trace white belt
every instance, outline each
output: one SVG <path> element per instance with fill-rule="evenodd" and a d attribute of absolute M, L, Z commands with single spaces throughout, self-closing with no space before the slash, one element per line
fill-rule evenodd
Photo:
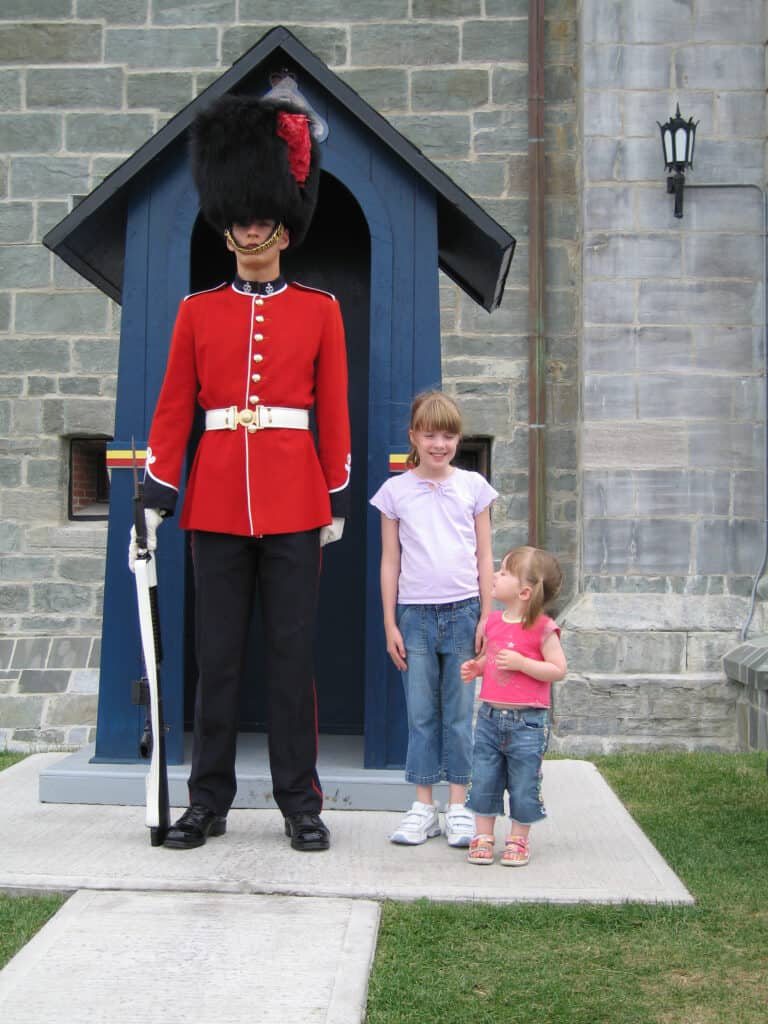
<path fill-rule="evenodd" d="M 245 427 L 251 432 L 262 429 L 269 428 L 309 429 L 309 412 L 304 409 L 281 407 L 257 406 L 252 409 L 238 409 L 237 405 L 225 408 L 207 410 L 205 414 L 205 430 L 236 430 L 239 425 Z"/>

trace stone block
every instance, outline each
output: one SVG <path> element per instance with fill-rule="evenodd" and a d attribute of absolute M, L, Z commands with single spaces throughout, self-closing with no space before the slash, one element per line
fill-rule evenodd
<path fill-rule="evenodd" d="M 87 613 L 91 611 L 93 602 L 93 589 L 79 584 L 46 582 L 33 584 L 32 589 L 33 609 L 37 612 L 54 612 Z"/>
<path fill-rule="evenodd" d="M 483 200 L 482 205 L 486 212 L 514 235 L 518 239 L 522 239 L 528 234 L 528 206 L 527 201 L 518 198 L 506 199 L 498 199 L 489 198 Z"/>
<path fill-rule="evenodd" d="M 93 638 L 92 646 L 88 662 L 88 667 L 94 669 L 99 669 L 101 658 L 101 637 L 98 636 Z"/>
<path fill-rule="evenodd" d="M 18 524 L 5 522 L 0 524 L 0 552 L 15 552 L 20 550 L 21 546 L 21 529 Z"/>
<path fill-rule="evenodd" d="M 456 114 L 435 115 L 425 114 L 410 116 L 395 116 L 391 118 L 391 124 L 431 159 L 438 157 L 458 158 L 469 155 L 470 143 L 470 119 L 466 115 Z"/>
<path fill-rule="evenodd" d="M 641 370 L 652 371 L 681 371 L 686 374 L 694 363 L 696 346 L 693 332 L 687 327 L 664 326 L 666 327 L 649 327 L 635 329 L 637 368 Z"/>
<path fill-rule="evenodd" d="M 19 485 L 21 481 L 21 461 L 17 459 L 3 459 L 0 459 L 0 484 L 4 487 L 15 487 Z"/>
<path fill-rule="evenodd" d="M 686 659 L 686 634 L 681 632 L 644 632 L 626 632 L 621 639 L 621 652 L 618 662 L 618 670 L 627 673 L 679 673 L 691 670 Z"/>
<path fill-rule="evenodd" d="M 0 25 L 0 63 L 24 66 L 81 63 L 99 63 L 102 55 L 102 25 L 91 23 L 40 22 L 32 24 L 15 24 L 6 22 Z"/>
<path fill-rule="evenodd" d="M 689 672 L 715 672 L 721 669 L 723 656 L 738 642 L 739 634 L 735 632 L 698 633 L 691 633 L 687 639 L 686 665 Z"/>
<path fill-rule="evenodd" d="M 671 89 L 674 47 L 659 45 L 636 45 L 632 46 L 608 45 L 597 45 L 589 43 L 584 48 L 583 65 L 584 89 Z"/>
<path fill-rule="evenodd" d="M 574 61 L 574 65 L 549 65 L 546 70 L 544 86 L 545 100 L 548 104 L 567 103 L 576 103 L 578 94 L 577 70 Z"/>
<path fill-rule="evenodd" d="M 86 583 L 102 583 L 104 576 L 104 559 L 100 557 L 79 556 L 71 558 L 62 557 L 59 563 L 59 574 L 62 579 Z"/>
<path fill-rule="evenodd" d="M 761 92 L 736 93 L 725 92 L 716 94 L 715 101 L 718 135 L 726 138 L 741 137 L 762 137 L 765 133 L 765 98 Z"/>
<path fill-rule="evenodd" d="M 482 13 L 482 0 L 413 0 L 412 11 L 414 17 L 422 17 L 435 20 L 452 17 L 472 17 Z M 508 0 L 501 6 L 506 7 L 510 5 Z M 493 16 L 494 12 L 488 11 L 489 16 Z"/>
<path fill-rule="evenodd" d="M 635 472 L 637 511 L 642 516 L 680 516 L 727 515 L 730 507 L 730 479 L 722 473 L 678 470 L 645 470 Z"/>
<path fill-rule="evenodd" d="M 726 37 L 729 42 L 750 42 L 763 37 L 765 30 L 765 13 L 761 4 L 756 4 L 749 0 L 697 0 L 694 13 L 694 31 L 693 38 L 698 42 L 722 42 Z"/>
<path fill-rule="evenodd" d="M 492 91 L 492 99 L 495 105 L 510 107 L 514 106 L 523 107 L 527 104 L 528 86 L 528 73 L 527 66 L 494 66 L 491 71 Z"/>
<path fill-rule="evenodd" d="M 549 242 L 551 243 L 557 240 L 576 241 L 580 239 L 581 223 L 579 204 L 575 203 L 572 197 L 547 197 L 545 201 L 545 211 Z M 520 229 L 520 234 L 527 233 L 527 215 Z"/>
<path fill-rule="evenodd" d="M 590 91 L 585 93 L 584 100 L 584 136 L 608 136 L 613 138 L 623 133 L 622 116 L 622 102 L 624 94 L 617 91 Z"/>
<path fill-rule="evenodd" d="M 20 72 L 15 70 L 5 70 L 0 72 L 0 110 L 4 111 L 19 110 L 21 107 L 21 85 L 22 81 Z"/>
<path fill-rule="evenodd" d="M 591 185 L 584 188 L 584 226 L 586 231 L 603 228 L 614 230 L 625 230 L 633 226 L 634 216 L 631 190 L 627 188 L 618 188 L 607 185 Z"/>
<path fill-rule="evenodd" d="M 70 367 L 69 360 L 70 356 L 68 342 L 53 338 L 31 339 L 21 341 L 7 340 L 3 342 L 3 371 L 25 374 L 36 371 L 67 372 Z"/>
<path fill-rule="evenodd" d="M 636 359 L 636 329 L 629 326 L 617 326 L 585 325 L 583 337 L 583 366 L 585 371 L 628 372 L 634 370 Z"/>
<path fill-rule="evenodd" d="M 221 22 L 232 22 L 236 20 L 237 13 L 235 0 L 152 0 L 152 20 L 154 24 L 166 26 L 175 25 L 195 25 L 212 23 L 218 26 Z"/>
<path fill-rule="evenodd" d="M 424 71 L 414 70 L 411 76 L 411 89 L 412 105 L 414 110 L 437 111 L 470 111 L 488 103 L 490 90 L 489 74 L 486 70 L 476 69 L 430 69 Z"/>
<path fill-rule="evenodd" d="M 146 22 L 148 17 L 150 0 L 78 0 L 77 11 L 79 19 L 104 19 L 109 25 L 128 24 L 142 24 Z"/>
<path fill-rule="evenodd" d="M 753 234 L 762 221 L 762 198 L 757 189 L 736 185 L 732 188 L 704 189 L 697 190 L 689 179 L 685 192 L 684 221 L 688 232 L 719 231 L 725 233 L 740 233 Z M 679 230 L 679 221 L 674 220 L 672 199 L 666 195 L 662 181 L 658 185 L 645 189 L 638 188 L 635 194 L 636 200 L 637 223 L 640 230 L 673 229 Z M 699 166 L 699 143 L 697 142 L 696 161 Z M 720 142 L 720 147 L 730 152 L 730 145 L 724 146 Z M 711 180 L 708 167 L 707 180 Z"/>
<path fill-rule="evenodd" d="M 761 424 L 703 421 L 688 424 L 688 449 L 690 465 L 696 468 L 705 468 L 734 470 L 739 469 L 753 470 L 762 464 L 763 428 Z"/>
<path fill-rule="evenodd" d="M 704 46 L 686 46 L 676 49 L 674 58 L 675 76 L 678 84 L 689 89 L 744 90 L 764 88 L 764 53 L 762 45 L 712 45 Z"/>
<path fill-rule="evenodd" d="M 137 149 L 154 133 L 154 120 L 150 114 L 108 114 L 90 113 L 88 114 L 70 114 L 66 116 L 66 146 L 69 151 L 91 153 L 97 151 L 112 151 L 118 153 L 131 153 Z"/>
<path fill-rule="evenodd" d="M 48 667 L 52 669 L 70 669 L 85 668 L 88 664 L 88 660 L 92 641 L 90 637 L 56 637 L 51 640 Z"/>
<path fill-rule="evenodd" d="M 118 350 L 119 346 L 117 340 L 112 338 L 105 338 L 100 340 L 83 339 L 74 341 L 71 348 L 72 362 L 72 370 L 85 373 L 112 374 L 117 372 Z"/>
<path fill-rule="evenodd" d="M 338 70 L 339 77 L 365 100 L 379 112 L 397 111 L 402 112 L 408 108 L 408 74 L 404 69 L 392 68 L 371 68 L 360 70 Z"/>
<path fill-rule="evenodd" d="M 490 197 L 499 197 L 506 190 L 507 160 L 484 157 L 479 163 L 468 160 L 457 160 L 443 159 L 435 161 L 446 174 L 461 188 L 475 198 Z M 511 273 L 520 267 L 520 246 L 515 252 Z"/>
<path fill-rule="evenodd" d="M 645 280 L 639 283 L 638 315 L 640 322 L 667 323 L 738 324 L 758 322 L 761 289 L 756 282 L 735 281 L 671 282 Z"/>
<path fill-rule="evenodd" d="M 584 381 L 583 411 L 584 421 L 605 419 L 614 420 L 634 420 L 637 415 L 637 407 L 636 382 L 634 378 L 626 375 L 615 376 L 610 374 L 586 374 Z"/>
<path fill-rule="evenodd" d="M 122 67 L 79 68 L 28 68 L 26 79 L 26 102 L 28 108 L 102 109 L 109 108 L 122 108 L 124 73 Z"/>
<path fill-rule="evenodd" d="M 62 201 L 51 202 L 41 201 L 37 205 L 37 236 L 40 238 L 44 237 L 50 229 L 57 225 L 66 215 L 69 211 L 69 203 Z M 61 262 L 56 256 L 54 259 L 54 265 Z"/>
<path fill-rule="evenodd" d="M 527 20 L 523 19 L 507 21 L 488 18 L 483 20 L 469 20 L 463 23 L 461 58 L 462 62 L 498 62 L 502 64 L 517 61 L 526 62 L 528 55 L 528 43 Z M 412 63 L 424 63 L 423 58 Z"/>
<path fill-rule="evenodd" d="M 610 519 L 595 519 L 584 525 L 584 566 L 587 571 L 598 572 L 687 572 L 691 565 L 691 523 L 672 519 L 634 520 Z"/>
<path fill-rule="evenodd" d="M 0 139 L 2 139 L 2 150 L 6 153 L 55 153 L 61 149 L 61 117 L 55 114 L 41 113 L 2 113 L 0 117 Z"/>
<path fill-rule="evenodd" d="M 748 236 L 742 233 L 737 235 L 711 234 L 704 235 L 696 234 L 689 235 L 685 240 L 685 260 L 687 275 L 705 278 L 758 278 L 761 265 L 763 239 L 761 235 Z"/>
<path fill-rule="evenodd" d="M 12 158 L 11 183 L 11 194 L 13 199 L 26 198 L 36 199 L 40 197 L 53 198 L 69 198 L 73 196 L 86 194 L 89 190 L 89 164 L 87 158 L 55 157 L 16 157 Z"/>
<path fill-rule="evenodd" d="M 638 414 L 640 419 L 729 419 L 732 414 L 732 383 L 730 379 L 706 374 L 685 373 L 678 376 L 657 374 L 639 378 L 637 382 Z"/>
<path fill-rule="evenodd" d="M 358 0 L 342 9 L 335 0 L 298 0 L 287 10 L 282 0 L 240 0 L 240 21 L 267 22 L 275 24 L 285 24 L 287 17 L 296 22 L 309 22 L 324 21 L 331 22 L 378 21 L 404 20 L 408 15 L 408 0 Z"/>
<path fill-rule="evenodd" d="M 71 398 L 66 400 L 49 399 L 44 401 L 43 416 L 43 429 L 50 433 L 80 436 L 112 436 L 114 426 L 114 404 L 111 399 L 101 398 Z"/>
<path fill-rule="evenodd" d="M 760 469 L 756 471 L 737 471 L 732 474 L 733 505 L 732 514 L 738 518 L 760 518 L 764 513 L 764 470 Z"/>
<path fill-rule="evenodd" d="M 522 289 L 506 289 L 502 303 L 490 319 L 487 313 L 462 294 L 459 301 L 459 323 L 461 331 L 470 334 L 480 334 L 486 336 L 516 334 L 527 334 L 527 295 Z"/>
<path fill-rule="evenodd" d="M 22 581 L 29 581 L 34 579 L 51 578 L 54 573 L 54 562 L 52 558 L 25 554 L 24 555 L 4 556 L 0 557 L 0 578 L 9 582 L 13 580 Z"/>
<path fill-rule="evenodd" d="M 459 29 L 457 25 L 444 23 L 440 24 L 403 23 L 393 24 L 352 25 L 350 29 L 350 64 L 357 66 L 388 66 L 392 67 L 425 66 L 440 64 L 457 64 L 459 60 Z"/>
<path fill-rule="evenodd" d="M 92 396 L 101 394 L 101 382 L 100 378 L 79 376 L 77 377 L 61 378 L 59 382 L 59 392 L 63 395 L 76 395 L 85 396 L 90 395 Z"/>
<path fill-rule="evenodd" d="M 658 124 L 664 124 L 675 113 L 675 103 L 678 103 L 686 118 L 690 118 L 699 123 L 699 138 L 714 132 L 714 93 L 680 90 L 675 91 L 673 102 L 668 91 L 650 90 L 628 91 L 623 94 L 623 134 L 630 136 L 639 136 L 656 143 L 651 148 L 659 154 L 659 168 L 662 169 Z"/>
<path fill-rule="evenodd" d="M 41 288 L 51 283 L 51 263 L 50 254 L 39 245 L 14 244 L 0 246 L 0 279 L 6 288 L 22 289 Z"/>
<path fill-rule="evenodd" d="M 52 671 L 29 669 L 21 672 L 19 683 L 18 692 L 22 694 L 60 693 L 66 691 L 69 680 L 69 671 Z"/>
<path fill-rule="evenodd" d="M 13 658 L 9 667 L 16 669 L 42 669 L 46 667 L 50 646 L 50 640 L 44 637 L 17 638 Z"/>
<path fill-rule="evenodd" d="M 0 236 L 5 244 L 27 242 L 32 240 L 34 216 L 34 210 L 31 203 L 17 202 L 0 205 Z"/>
<path fill-rule="evenodd" d="M 0 695 L 0 720 L 6 729 L 35 729 L 40 726 L 46 698 L 26 695 L 22 696 L 14 695 Z"/>
<path fill-rule="evenodd" d="M 500 17 L 527 17 L 529 6 L 526 0 L 485 0 L 485 12 L 487 16 L 493 18 Z M 556 3 L 552 3 L 551 8 L 556 9 Z M 432 0 L 432 2 L 440 2 L 440 0 Z"/>
<path fill-rule="evenodd" d="M 724 519 L 703 519 L 696 526 L 695 567 L 698 572 L 707 573 L 756 573 L 759 569 L 763 550 L 764 528 L 761 522 L 752 520 Z"/>
<path fill-rule="evenodd" d="M 210 27 L 178 28 L 171 29 L 161 28 L 106 28 L 104 61 L 109 64 L 122 64 L 129 68 L 156 68 L 161 69 L 199 67 L 217 65 L 219 60 L 218 49 L 218 30 Z"/>
<path fill-rule="evenodd" d="M 79 669 L 71 673 L 69 687 L 69 692 L 73 693 L 94 694 L 98 694 L 99 678 L 99 673 L 98 669 Z"/>
<path fill-rule="evenodd" d="M 189 73 L 159 72 L 153 73 L 129 73 L 126 85 L 126 100 L 128 108 L 149 108 L 174 114 L 192 100 L 195 96 L 193 76 Z"/>
<path fill-rule="evenodd" d="M 604 44 L 622 41 L 622 18 L 623 0 L 591 0 L 583 6 L 581 31 L 584 42 Z"/>
<path fill-rule="evenodd" d="M 685 42 L 692 38 L 693 30 L 693 13 L 691 0 L 686 2 L 673 4 L 657 4 L 653 3 L 639 4 L 632 3 L 624 5 L 622 21 L 623 25 L 622 38 L 624 42 L 632 44 L 645 43 Z"/>
<path fill-rule="evenodd" d="M 634 474 L 628 471 L 617 470 L 597 472 L 587 471 L 583 474 L 583 513 L 586 519 L 626 516 L 635 513 L 635 491 Z"/>
<path fill-rule="evenodd" d="M 574 11 L 568 10 L 568 17 L 546 17 L 544 24 L 544 59 L 546 65 L 569 64 L 573 65 L 578 59 L 578 46 L 577 35 L 578 21 L 573 17 Z"/>
<path fill-rule="evenodd" d="M 285 24 L 284 17 L 286 10 L 283 6 L 282 23 L 309 49 L 322 61 L 331 67 L 361 62 L 349 60 L 348 30 L 345 11 L 345 23 L 343 27 L 331 27 L 303 24 Z M 240 25 L 223 31 L 221 47 L 222 51 L 221 62 L 226 65 L 234 62 L 256 43 L 274 24 L 261 24 L 257 25 Z M 213 80 L 219 79 L 221 72 L 217 70 Z M 398 61 L 386 61 L 385 63 L 397 65 Z"/>
<path fill-rule="evenodd" d="M 602 281 L 586 280 L 584 287 L 584 320 L 586 324 L 632 324 L 635 320 L 636 294 L 637 287 L 633 281 Z"/>
<path fill-rule="evenodd" d="M 638 235 L 627 236 L 603 233 L 587 235 L 585 239 L 584 260 L 584 272 L 587 277 L 635 278 L 650 277 L 676 278 L 682 276 L 682 247 L 680 238 L 667 235 Z"/>
<path fill-rule="evenodd" d="M 564 632 L 562 636 L 562 644 L 567 660 L 570 673 L 585 671 L 608 672 L 614 671 L 618 663 L 619 651 L 619 639 L 617 635 L 606 632 L 587 633 L 583 632 Z M 589 695 L 584 682 L 574 681 L 573 690 L 570 691 L 569 708 L 581 704 L 584 710 L 588 710 Z M 570 688 L 571 683 L 569 678 L 568 683 Z"/>
<path fill-rule="evenodd" d="M 37 293 L 17 294 L 15 327 L 17 331 L 30 334 L 64 333 L 87 334 L 103 334 L 109 327 L 109 307 L 107 298 L 94 290 L 90 292 L 49 294 Z"/>
<path fill-rule="evenodd" d="M 19 584 L 0 584 L 0 612 L 7 613 L 26 611 L 29 606 L 29 589 L 27 585 Z"/>
<path fill-rule="evenodd" d="M 49 701 L 46 712 L 44 724 L 49 727 L 90 725 L 96 723 L 97 715 L 97 698 L 95 694 L 63 694 L 55 700 Z"/>

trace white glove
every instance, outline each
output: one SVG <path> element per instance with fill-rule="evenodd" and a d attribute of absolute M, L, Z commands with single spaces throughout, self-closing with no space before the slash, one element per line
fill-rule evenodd
<path fill-rule="evenodd" d="M 320 532 L 320 545 L 321 547 L 341 539 L 343 533 L 345 518 L 333 517 L 331 524 L 321 527 Z"/>
<path fill-rule="evenodd" d="M 157 547 L 157 529 L 164 519 L 159 510 L 152 508 L 144 509 L 147 539 L 147 550 L 151 552 L 155 551 Z M 131 573 L 135 572 L 135 563 L 138 552 L 135 526 L 132 526 L 130 532 L 130 540 L 128 556 L 128 563 Z"/>

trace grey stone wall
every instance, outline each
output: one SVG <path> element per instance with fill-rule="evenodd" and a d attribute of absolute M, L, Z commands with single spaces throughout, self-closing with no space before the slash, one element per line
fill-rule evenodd
<path fill-rule="evenodd" d="M 0 492 L 0 652 L 0 748 L 82 744 L 94 727 L 106 525 L 67 522 L 68 437 L 112 434 L 120 310 L 40 246 L 41 237 L 70 210 L 73 196 L 86 194 L 273 26 L 282 23 L 470 193 L 520 240 L 503 307 L 491 317 L 476 308 L 445 279 L 441 283 L 445 386 L 463 401 L 469 431 L 493 437 L 493 480 L 502 495 L 495 519 L 496 552 L 526 538 L 527 41 L 527 3 L 513 0 L 363 0 L 344 6 L 328 0 L 297 0 L 289 6 L 270 0 L 6 0 L 0 28 Z M 575 587 L 577 550 L 575 413 L 578 393 L 579 251 L 576 0 L 547 3 L 548 270 L 547 317 L 551 421 L 548 510 L 552 544 L 567 562 L 571 592 Z"/>
<path fill-rule="evenodd" d="M 560 750 L 662 747 L 733 749 L 744 743 L 737 726 L 737 688 L 725 679 L 720 659 L 736 642 L 749 613 L 749 596 L 765 544 L 765 280 L 764 197 L 765 175 L 765 4 L 744 0 L 682 2 L 585 0 L 582 8 L 583 132 L 583 318 L 581 408 L 581 595 L 566 612 L 564 638 L 574 676 L 558 692 Z M 683 220 L 673 218 L 673 198 L 667 194 L 658 126 L 672 115 L 678 102 L 683 116 L 698 121 L 694 170 L 687 174 Z M 751 628 L 765 628 L 760 607 Z"/>

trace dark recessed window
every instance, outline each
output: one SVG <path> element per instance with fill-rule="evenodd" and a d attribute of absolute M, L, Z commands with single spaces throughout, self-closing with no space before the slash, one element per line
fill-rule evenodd
<path fill-rule="evenodd" d="M 109 480 L 106 462 L 106 453 L 107 439 L 81 438 L 73 438 L 70 442 L 69 491 L 69 519 L 74 520 L 103 520 L 108 518 L 109 492 Z"/>
<path fill-rule="evenodd" d="M 491 464 L 491 438 L 485 437 L 464 437 L 460 444 L 453 464 L 462 469 L 478 472 L 486 478 L 490 480 Z"/>

